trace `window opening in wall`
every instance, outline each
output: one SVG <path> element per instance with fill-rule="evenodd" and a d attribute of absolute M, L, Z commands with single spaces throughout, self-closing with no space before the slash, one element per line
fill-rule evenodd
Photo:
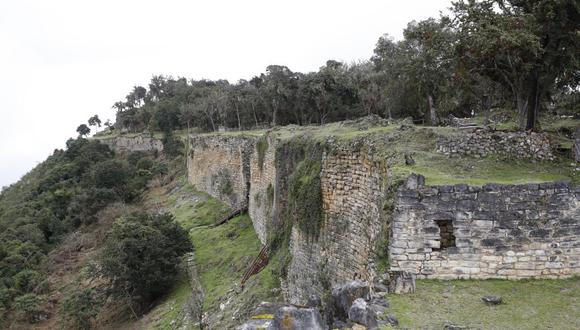
<path fill-rule="evenodd" d="M 456 246 L 454 233 L 453 230 L 453 224 L 451 220 L 439 220 L 435 221 L 439 228 L 440 236 L 440 249 L 433 249 L 434 251 L 438 251 L 446 249 L 452 247 Z"/>

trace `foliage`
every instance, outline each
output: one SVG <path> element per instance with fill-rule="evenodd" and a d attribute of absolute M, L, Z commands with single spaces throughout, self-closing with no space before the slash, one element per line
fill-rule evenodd
<path fill-rule="evenodd" d="M 267 136 L 264 136 L 259 139 L 258 140 L 256 144 L 256 149 L 258 157 L 258 163 L 261 171 L 263 169 L 263 165 L 266 151 L 267 151 L 269 145 L 268 144 Z"/>
<path fill-rule="evenodd" d="M 72 293 L 64 298 L 60 307 L 60 313 L 62 321 L 66 327 L 73 327 L 76 329 L 88 329 L 92 328 L 92 320 L 97 316 L 101 302 L 96 296 L 95 290 L 86 288 Z"/>
<path fill-rule="evenodd" d="M 78 126 L 76 131 L 79 133 L 79 136 L 86 136 L 91 133 L 89 132 L 91 131 L 89 127 L 85 124 L 82 124 Z"/>
<path fill-rule="evenodd" d="M 149 302 L 167 290 L 175 276 L 176 269 L 179 259 L 183 254 L 192 250 L 187 234 L 175 221 L 172 215 L 168 214 L 155 215 L 143 213 L 135 213 L 130 216 L 118 219 L 109 233 L 98 259 L 100 269 L 99 274 L 108 280 L 111 292 L 113 296 L 132 298 L 134 302 L 142 303 Z"/>

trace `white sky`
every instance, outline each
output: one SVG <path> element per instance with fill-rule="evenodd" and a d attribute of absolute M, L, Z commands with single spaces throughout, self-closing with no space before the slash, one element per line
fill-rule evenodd
<path fill-rule="evenodd" d="M 241 78 L 247 79 L 264 71 L 269 64 L 287 65 L 293 71 L 315 71 L 329 59 L 351 62 L 370 58 L 376 41 L 384 32 L 401 39 L 403 29 L 409 21 L 434 17 L 451 5 L 449 0 L 368 0 L 348 1 L 334 0 L 238 1 L 212 0 L 166 1 L 101 0 L 97 1 L 75 0 L 0 0 L 0 187 L 14 182 L 58 148 L 63 148 L 67 139 L 76 135 L 76 127 L 95 113 L 102 119 L 114 119 L 113 103 L 124 98 L 134 85 L 146 86 L 152 75 L 161 74 L 198 79 L 204 78 L 213 79 L 224 78 L 234 82 Z"/>

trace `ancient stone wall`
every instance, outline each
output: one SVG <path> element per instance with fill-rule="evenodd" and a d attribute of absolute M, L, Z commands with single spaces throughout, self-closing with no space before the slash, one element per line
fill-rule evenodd
<path fill-rule="evenodd" d="M 267 135 L 257 141 L 252 153 L 250 165 L 250 179 L 249 202 L 249 207 L 248 211 L 253 223 L 256 233 L 262 244 L 266 244 L 268 236 L 268 229 L 273 225 L 274 208 L 276 204 L 275 198 L 276 176 L 276 164 L 275 159 L 277 142 L 275 138 Z"/>
<path fill-rule="evenodd" d="M 550 141 L 547 135 L 542 133 L 526 132 L 502 132 L 498 131 L 492 132 L 484 130 L 476 130 L 475 132 L 468 134 L 453 135 L 445 137 L 440 137 L 437 142 L 437 152 L 443 153 L 450 156 L 461 156 L 484 157 L 495 155 L 512 158 L 525 159 L 551 160 L 554 158 Z"/>
<path fill-rule="evenodd" d="M 163 144 L 161 140 L 154 137 L 148 134 L 138 134 L 140 135 L 128 136 L 117 136 L 109 138 L 101 138 L 97 140 L 102 143 L 106 144 L 113 150 L 117 153 L 123 153 L 140 151 L 149 152 L 163 152 Z"/>
<path fill-rule="evenodd" d="M 519 185 L 502 185 L 490 184 L 479 187 L 463 185 L 445 186 L 400 187 L 396 196 L 389 250 L 391 271 L 406 271 L 416 274 L 420 278 L 499 278 L 516 279 L 536 277 L 549 278 L 567 277 L 580 274 L 580 187 L 573 187 L 565 182 Z"/>
<path fill-rule="evenodd" d="M 321 291 L 324 285 L 333 286 L 357 279 L 372 282 L 375 270 L 373 265 L 377 240 L 384 221 L 383 206 L 385 191 L 386 170 L 379 162 L 373 161 L 367 153 L 354 150 L 347 147 L 331 146 L 330 150 L 322 155 L 321 185 L 323 202 L 323 221 L 318 238 L 314 239 L 301 232 L 298 226 L 294 226 L 291 239 L 292 260 L 289 271 L 289 292 L 292 303 L 305 303 L 312 294 Z"/>
<path fill-rule="evenodd" d="M 577 127 L 575 133 L 575 137 L 574 150 L 575 160 L 578 162 L 580 162 L 580 127 Z"/>
<path fill-rule="evenodd" d="M 217 136 L 191 136 L 190 141 L 190 148 L 188 156 L 188 179 L 196 188 L 209 194 L 233 207 L 237 207 L 247 202 L 250 183 L 250 157 L 254 147 L 255 139 L 243 137 Z"/>

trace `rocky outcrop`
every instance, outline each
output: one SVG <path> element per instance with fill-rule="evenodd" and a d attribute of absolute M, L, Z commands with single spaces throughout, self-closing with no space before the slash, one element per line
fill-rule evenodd
<path fill-rule="evenodd" d="M 554 157 L 551 144 L 547 134 L 531 132 L 513 132 L 491 131 L 482 129 L 466 134 L 460 134 L 441 137 L 437 140 L 437 152 L 443 153 L 452 157 L 457 156 L 486 157 L 492 155 L 497 155 L 503 157 L 523 159 L 552 160 Z"/>
<path fill-rule="evenodd" d="M 109 146 L 113 150 L 118 153 L 122 154 L 130 152 L 163 152 L 163 144 L 161 140 L 150 135 L 143 133 L 144 134 L 132 135 L 123 135 L 112 137 L 107 137 L 99 138 L 98 141 Z"/>
<path fill-rule="evenodd" d="M 580 187 L 574 187 L 567 183 L 543 183 L 539 184 L 513 185 L 488 184 L 481 187 L 464 185 L 427 186 L 421 185 L 413 189 L 403 186 L 397 191 L 389 250 L 391 271 L 406 271 L 420 278 L 500 278 L 515 279 L 535 277 L 550 278 L 569 277 L 580 273 Z"/>

